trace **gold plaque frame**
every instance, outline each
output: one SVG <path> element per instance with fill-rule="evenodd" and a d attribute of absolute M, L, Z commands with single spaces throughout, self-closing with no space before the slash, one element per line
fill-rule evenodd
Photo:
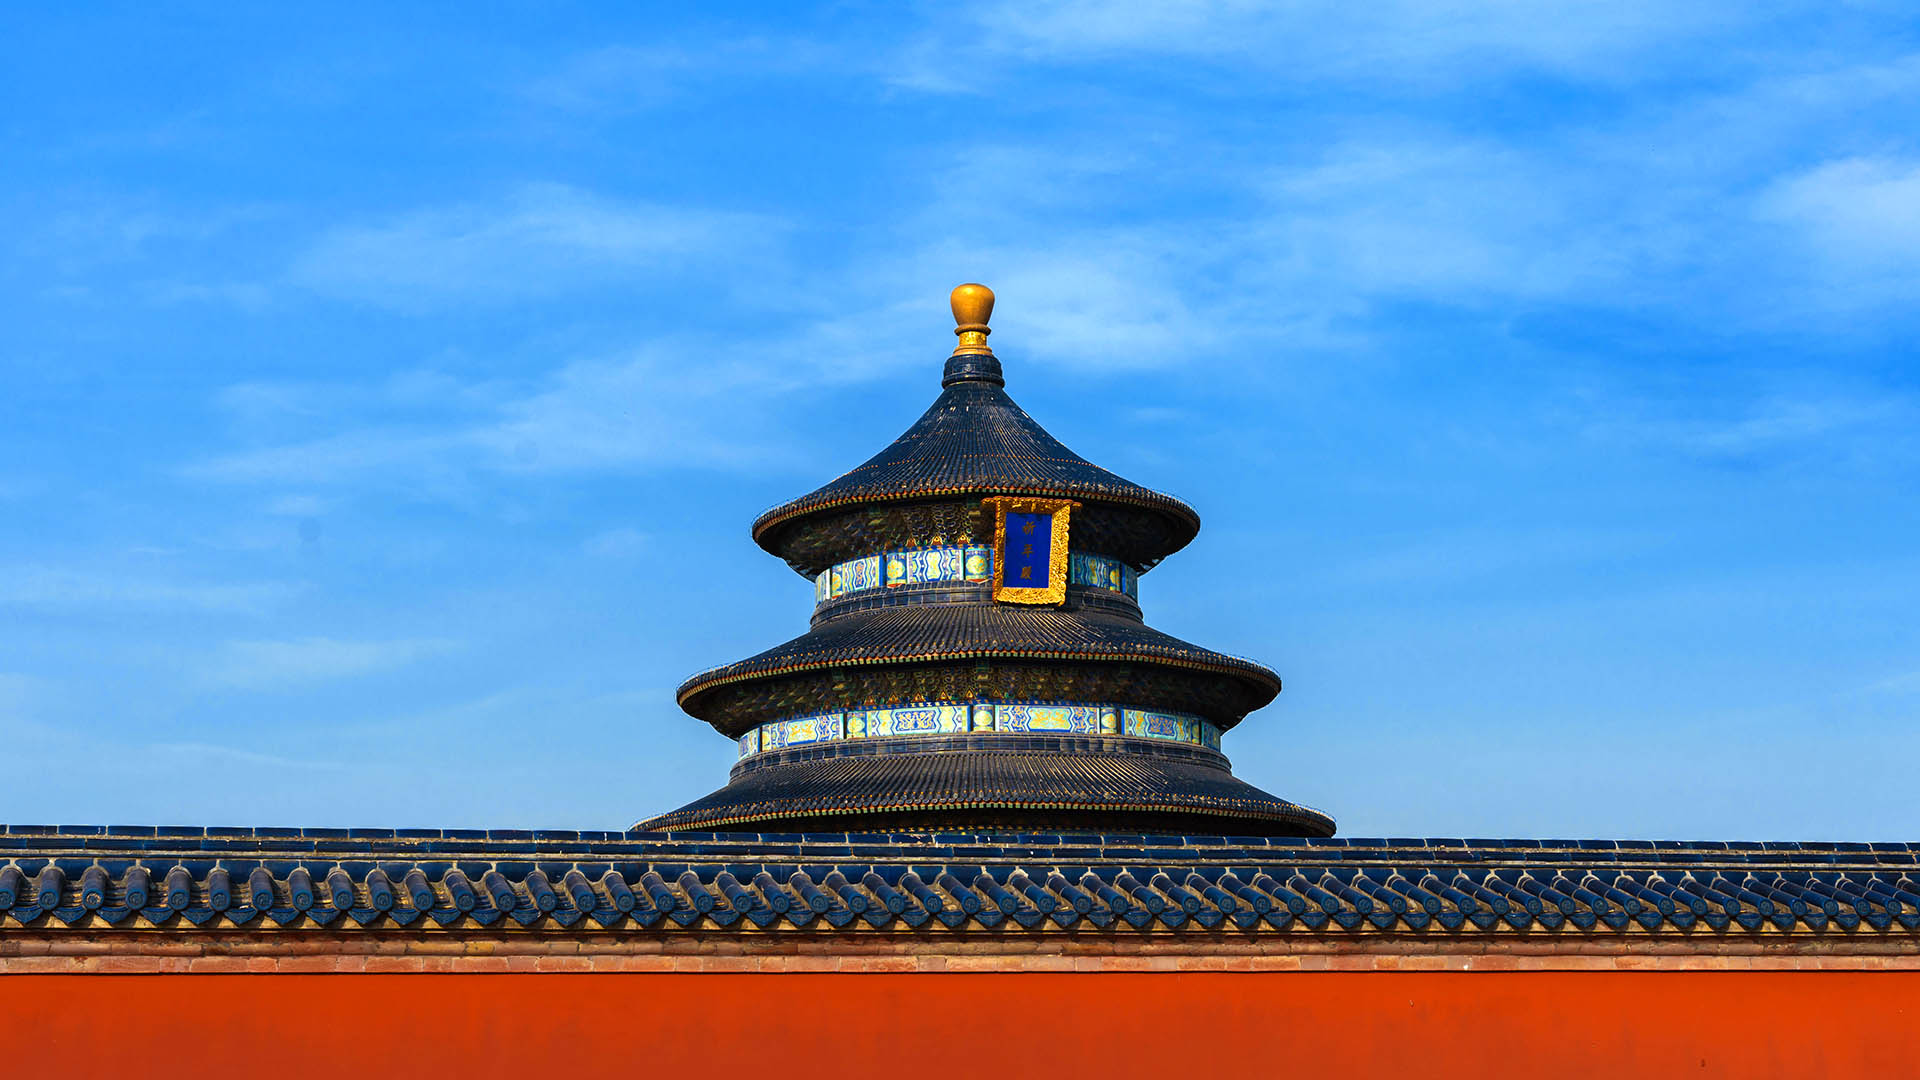
<path fill-rule="evenodd" d="M 997 601 L 1033 605 L 1057 605 L 1065 602 L 1068 573 L 1068 548 L 1071 510 L 1078 504 L 1073 500 L 1002 496 L 991 496 L 981 501 L 994 512 L 994 540 L 993 599 Z M 1049 514 L 1053 517 L 1049 557 L 1048 586 L 1038 588 L 1005 586 L 1006 519 L 1009 512 L 1020 513 Z"/>

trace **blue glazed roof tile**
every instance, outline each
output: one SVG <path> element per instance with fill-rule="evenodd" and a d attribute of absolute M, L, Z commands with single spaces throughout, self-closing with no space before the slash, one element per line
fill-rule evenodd
<path fill-rule="evenodd" d="M 211 839 L 176 830 L 164 842 L 144 829 L 19 827 L 7 836 L 32 839 L 35 849 L 9 845 L 0 866 L 3 926 L 179 932 L 262 925 L 341 932 L 330 884 L 340 874 L 370 899 L 370 879 L 381 874 L 394 902 L 383 909 L 357 896 L 345 927 L 372 934 L 426 917 L 443 927 L 494 925 L 493 881 L 514 892 L 513 925 L 556 934 L 629 925 L 653 933 L 759 927 L 782 914 L 795 926 L 820 918 L 837 932 L 856 933 L 894 926 L 1001 927 L 1004 932 L 1134 933 L 1146 925 L 1201 931 L 1230 924 L 1246 933 L 1334 932 L 1611 934 L 1624 932 L 1758 934 L 1795 930 L 1916 936 L 1920 926 L 1920 881 L 1903 872 L 1914 861 L 1910 845 L 1547 841 L 1357 840 L 1344 843 L 1193 838 L 962 834 L 964 846 L 899 835 L 806 834 L 779 845 L 709 834 L 607 840 L 604 833 L 552 834 L 531 862 L 524 833 L 435 833 L 434 852 L 411 852 L 387 831 L 306 830 L 304 844 L 325 841 L 325 853 L 285 854 L 290 830 L 225 831 Z M 189 882 L 187 908 L 177 913 L 164 902 L 177 871 Z M 136 912 L 123 903 L 140 869 L 149 904 Z M 305 912 L 292 905 L 296 871 L 313 900 Z M 227 875 L 230 903 L 215 903 L 215 866 Z M 458 873 L 475 901 L 464 911 L 453 900 Z M 636 903 L 623 913 L 613 899 L 617 877 Z M 1506 853 L 1490 868 L 1475 858 L 1488 850 Z M 217 860 L 197 853 L 203 842 L 219 846 Z M 61 874 L 41 895 L 48 866 Z M 965 913 L 963 896 L 983 906 Z"/>

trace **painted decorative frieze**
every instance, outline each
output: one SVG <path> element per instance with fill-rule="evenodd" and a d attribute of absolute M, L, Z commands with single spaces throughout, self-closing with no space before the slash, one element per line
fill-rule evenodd
<path fill-rule="evenodd" d="M 914 585 L 949 583 L 991 584 L 994 579 L 994 550 L 984 544 L 900 550 L 843 562 L 816 576 L 815 582 L 816 604 L 863 592 Z M 1069 584 L 1108 589 L 1138 600 L 1138 576 L 1136 570 L 1115 558 L 1084 552 L 1069 552 L 1065 577 Z"/>
<path fill-rule="evenodd" d="M 970 703 L 930 703 L 804 715 L 761 725 L 738 739 L 739 756 L 842 739 L 891 738 L 972 733 L 1105 735 L 1177 742 L 1220 750 L 1221 734 L 1218 726 L 1190 714 L 1148 711 L 1105 705 L 1052 702 L 978 702 Z"/>

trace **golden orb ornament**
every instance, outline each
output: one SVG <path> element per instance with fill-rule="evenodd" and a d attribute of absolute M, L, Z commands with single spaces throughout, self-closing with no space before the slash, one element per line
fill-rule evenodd
<path fill-rule="evenodd" d="M 995 300 L 992 290 L 982 284 L 968 283 L 954 288 L 950 296 L 950 305 L 956 324 L 957 345 L 953 355 L 994 355 L 985 338 L 991 333 L 989 324 Z"/>

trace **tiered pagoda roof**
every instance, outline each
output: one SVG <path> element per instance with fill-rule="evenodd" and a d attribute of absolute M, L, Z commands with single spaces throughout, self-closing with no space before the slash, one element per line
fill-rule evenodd
<path fill-rule="evenodd" d="M 682 708 L 740 743 L 731 784 L 705 798 L 642 824 L 651 829 L 795 829 L 1068 828 L 1330 836 L 1332 819 L 1237 780 L 1220 748 L 1221 735 L 1276 697 L 1281 682 L 1269 668 L 1176 639 L 1145 624 L 1137 598 L 1138 578 L 1195 537 L 1200 519 L 1186 503 L 1126 480 L 1079 457 L 1051 436 L 1007 395 L 1002 365 L 985 343 L 994 296 L 982 285 L 963 285 L 951 297 L 960 343 L 945 365 L 940 396 L 911 428 L 870 460 L 812 493 L 763 513 L 753 526 L 755 542 L 816 583 L 810 631 L 758 655 L 695 675 L 677 693 Z"/>

